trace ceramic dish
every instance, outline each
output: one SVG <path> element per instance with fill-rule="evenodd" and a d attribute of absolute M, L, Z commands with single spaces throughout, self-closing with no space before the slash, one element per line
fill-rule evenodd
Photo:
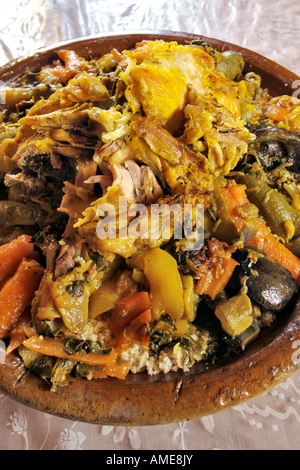
<path fill-rule="evenodd" d="M 51 392 L 47 384 L 38 377 L 26 370 L 17 356 L 12 354 L 7 357 L 5 364 L 0 364 L 0 391 L 21 402 L 38 410 L 69 419 L 91 423 L 117 425 L 148 425 L 163 424 L 197 418 L 231 407 L 262 393 L 284 380 L 297 369 L 297 342 L 300 338 L 300 305 L 298 301 L 285 315 L 281 315 L 271 327 L 260 334 L 257 340 L 250 344 L 244 352 L 222 359 L 213 365 L 197 364 L 188 372 L 175 372 L 153 376 L 129 374 L 125 380 L 121 380 L 110 378 L 91 381 L 70 377 L 68 387 L 64 387 L 57 393 Z M 113 48 L 120 50 L 129 49 L 142 39 L 161 39 L 181 43 L 200 38 L 195 35 L 184 33 L 157 31 L 130 32 L 85 38 L 63 44 L 65 48 L 72 49 L 86 58 L 108 52 Z M 231 49 L 242 53 L 245 60 L 245 70 L 257 72 L 262 78 L 264 87 L 268 88 L 270 95 L 293 94 L 293 83 L 300 78 L 277 64 L 254 52 L 222 41 L 201 36 L 205 41 L 221 51 Z M 62 43 L 18 59 L 0 68 L 0 79 L 4 82 L 12 81 L 23 73 L 25 69 L 34 71 L 55 59 L 55 52 L 62 47 Z"/>

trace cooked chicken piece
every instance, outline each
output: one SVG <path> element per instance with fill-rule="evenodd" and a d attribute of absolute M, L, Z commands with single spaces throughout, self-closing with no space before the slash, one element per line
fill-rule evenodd
<path fill-rule="evenodd" d="M 189 89 L 195 89 L 198 94 L 215 94 L 218 103 L 226 107 L 236 116 L 240 116 L 240 109 L 239 100 L 233 87 L 215 68 L 214 59 L 200 48 L 189 46 L 179 45 L 175 42 L 167 43 L 160 41 L 145 41 L 132 50 L 123 52 L 129 60 L 124 72 L 119 74 L 127 87 L 125 95 L 132 110 L 136 113 L 142 108 L 147 117 L 157 119 L 164 127 L 172 132 L 177 132 L 182 126 L 184 121 L 183 110 L 187 103 Z"/>
<path fill-rule="evenodd" d="M 118 195 L 126 198 L 129 203 L 137 203 L 150 204 L 155 202 L 158 198 L 163 196 L 163 191 L 151 169 L 144 165 L 140 166 L 134 160 L 129 160 L 122 164 L 109 164 L 108 162 L 102 161 L 99 166 L 104 174 L 92 176 L 85 183 L 100 183 L 103 190 L 103 195 L 105 195 L 109 187 L 114 185 L 113 190 L 118 187 Z"/>
<path fill-rule="evenodd" d="M 96 175 L 88 178 L 85 182 L 87 184 L 100 184 L 102 191 L 103 195 L 104 194 L 106 193 L 108 188 L 113 184 L 113 176 L 107 175 Z"/>
<path fill-rule="evenodd" d="M 94 183 L 88 180 L 96 175 L 97 170 L 97 166 L 95 162 L 83 158 L 78 160 L 77 165 L 77 170 L 74 185 L 67 181 L 65 181 L 63 190 L 64 194 L 58 211 L 67 214 L 69 218 L 63 236 L 66 239 L 77 236 L 73 228 L 74 223 L 81 217 L 85 209 L 91 205 L 95 199 L 94 188 Z"/>
<path fill-rule="evenodd" d="M 77 125 L 86 123 L 88 118 L 87 110 L 89 105 L 83 105 L 79 106 L 75 105 L 75 106 L 70 107 L 52 111 L 52 112 L 45 114 L 32 115 L 28 115 L 24 117 L 19 120 L 20 124 L 23 125 L 35 126 L 35 128 L 58 128 L 73 129 Z"/>
<path fill-rule="evenodd" d="M 132 178 L 135 190 L 136 196 L 136 202 L 148 205 L 156 202 L 159 198 L 163 197 L 164 193 L 154 174 L 150 168 L 146 165 L 139 166 L 132 160 L 128 160 L 130 161 L 125 162 L 125 166 L 130 173 Z"/>
<path fill-rule="evenodd" d="M 147 118 L 141 118 L 134 123 L 132 127 L 132 133 L 133 137 L 131 145 L 136 147 L 134 154 L 136 159 L 140 159 L 145 162 L 145 154 L 148 160 L 152 161 L 152 167 L 157 167 L 153 170 L 154 174 L 158 174 L 162 183 L 169 186 L 173 193 L 187 193 L 191 191 L 211 191 L 213 182 L 212 177 L 208 171 L 208 163 L 207 159 L 203 154 L 194 152 L 182 141 L 174 137 L 166 130 L 154 121 Z"/>
<path fill-rule="evenodd" d="M 235 117 L 229 110 L 218 104 L 216 98 L 212 96 L 202 96 L 191 93 L 191 100 L 192 104 L 187 105 L 184 112 L 186 119 L 184 135 L 183 136 L 186 143 L 192 146 L 196 150 L 201 146 L 208 159 L 209 170 L 216 175 L 223 174 L 227 174 L 237 163 L 247 151 L 247 145 L 256 138 L 245 126 L 243 121 L 239 118 Z"/>
<path fill-rule="evenodd" d="M 67 86 L 58 88 L 47 100 L 43 99 L 38 100 L 28 111 L 25 117 L 18 121 L 19 128 L 15 137 L 3 141 L 0 146 L 0 159 L 7 158 L 11 159 L 11 166 L 13 167 L 20 157 L 29 146 L 34 149 L 37 141 L 40 143 L 44 138 L 37 129 L 45 131 L 50 129 L 67 129 L 72 130 L 84 124 L 88 128 L 88 132 L 92 136 L 91 141 L 95 144 L 94 137 L 98 131 L 96 123 L 89 122 L 88 109 L 95 105 L 103 105 L 107 104 L 109 97 L 108 91 L 101 81 L 99 77 L 83 72 L 68 82 Z M 60 149 L 62 154 L 67 155 L 73 155 L 76 159 L 79 151 L 73 151 L 65 147 Z M 75 146 L 78 147 L 78 140 Z M 75 144 L 74 141 L 69 144 Z"/>
<path fill-rule="evenodd" d="M 79 131 L 77 126 L 76 130 L 72 129 L 68 130 L 65 128 L 55 128 L 50 130 L 48 134 L 49 138 L 57 142 L 66 143 L 78 148 L 94 148 L 98 141 L 97 136 L 89 135 L 85 135 Z"/>
<path fill-rule="evenodd" d="M 120 213 L 116 212 L 112 218 L 110 214 L 102 218 L 100 210 L 104 202 L 102 197 L 96 201 L 84 212 L 83 217 L 76 223 L 74 227 L 79 235 L 93 250 L 114 253 L 127 259 L 141 251 L 161 246 L 169 241 L 173 237 L 174 233 L 184 233 L 184 218 L 187 214 L 185 212 L 185 205 L 189 204 L 188 209 L 192 209 L 189 215 L 193 228 L 199 213 L 196 205 L 200 205 L 203 210 L 208 207 L 211 199 L 211 193 L 202 194 L 195 193 L 188 195 L 180 194 L 161 198 L 157 200 L 155 205 L 132 207 L 128 206 L 128 212 Z"/>
<path fill-rule="evenodd" d="M 114 184 L 119 186 L 120 190 L 120 196 L 125 196 L 129 203 L 133 203 L 135 200 L 135 195 L 134 184 L 130 173 L 124 165 L 119 164 L 115 164 L 110 166 L 110 171 L 112 172 Z"/>
<path fill-rule="evenodd" d="M 106 103 L 109 98 L 108 92 L 106 88 L 102 83 L 99 77 L 94 76 L 84 72 L 82 72 L 68 82 L 66 86 L 58 89 L 46 100 L 40 100 L 31 107 L 27 114 L 29 116 L 48 114 L 61 109 L 73 107 L 75 103 L 84 103 L 88 102 L 93 103 Z"/>

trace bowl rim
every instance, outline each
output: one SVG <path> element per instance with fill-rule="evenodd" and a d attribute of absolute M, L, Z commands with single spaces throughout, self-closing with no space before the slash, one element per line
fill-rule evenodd
<path fill-rule="evenodd" d="M 5 364 L 0 364 L 0 391 L 14 399 L 34 409 L 69 419 L 93 424 L 128 425 L 146 425 L 165 424 L 199 418 L 235 406 L 264 392 L 286 379 L 298 369 L 298 362 L 293 359 L 295 353 L 293 345 L 300 340 L 300 301 L 298 301 L 288 318 L 281 318 L 276 326 L 270 328 L 261 338 L 260 342 L 253 342 L 244 353 L 219 361 L 215 364 L 208 366 L 202 363 L 197 364 L 188 372 L 173 372 L 159 376 L 132 375 L 124 381 L 115 379 L 93 380 L 70 378 L 68 386 L 61 389 L 59 393 L 50 392 L 48 385 L 38 377 L 26 370 L 16 354 L 10 354 Z M 275 87 L 291 92 L 294 80 L 299 80 L 298 76 L 284 67 L 258 53 L 237 45 L 219 39 L 209 38 L 200 34 L 163 30 L 135 30 L 101 33 L 60 42 L 53 45 L 41 48 L 11 61 L 0 67 L 0 79 L 10 81 L 24 67 L 40 63 L 44 60 L 51 60 L 52 54 L 63 47 L 72 48 L 87 48 L 99 43 L 123 41 L 135 43 L 145 39 L 161 39 L 181 42 L 201 38 L 220 50 L 235 50 L 242 53 L 249 71 L 262 71 L 265 80 L 274 79 Z"/>

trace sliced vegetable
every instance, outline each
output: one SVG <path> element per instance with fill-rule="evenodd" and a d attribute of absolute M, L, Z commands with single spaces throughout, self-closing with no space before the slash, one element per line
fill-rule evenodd
<path fill-rule="evenodd" d="M 150 250 L 143 252 L 132 260 L 132 264 L 136 266 L 143 271 L 150 285 L 150 295 L 153 319 L 159 319 L 161 315 L 168 313 L 172 319 L 178 319 L 182 317 L 184 312 L 183 289 L 181 280 L 176 261 L 167 251 L 159 248 L 155 248 Z"/>
<path fill-rule="evenodd" d="M 116 306 L 112 313 L 111 318 L 111 330 L 113 334 L 117 334 L 125 327 L 129 325 L 131 321 L 137 317 L 138 315 L 151 308 L 150 298 L 148 292 L 142 291 L 130 295 L 118 301 Z"/>
<path fill-rule="evenodd" d="M 214 225 L 210 230 L 213 236 L 219 240 L 224 241 L 228 243 L 232 242 L 238 235 L 238 231 L 236 226 L 233 220 L 232 221 L 231 213 L 227 204 L 227 200 L 225 198 L 222 194 L 222 188 L 219 183 L 218 178 L 214 178 L 214 188 L 213 195 L 216 205 L 217 209 L 217 213 L 218 219 Z"/>
<path fill-rule="evenodd" d="M 130 322 L 130 324 L 125 328 L 124 333 L 124 337 L 136 342 L 141 342 L 146 348 L 149 343 L 149 334 L 151 319 L 151 310 L 147 308 L 147 310 L 140 314 Z"/>
<path fill-rule="evenodd" d="M 53 75 L 57 76 L 61 82 L 65 84 L 79 72 L 82 68 L 85 62 L 85 60 L 77 55 L 75 51 L 69 50 L 62 50 L 57 53 L 59 57 L 64 63 L 64 65 L 58 65 L 52 69 Z"/>
<path fill-rule="evenodd" d="M 256 339 L 260 332 L 260 328 L 256 319 L 254 317 L 252 324 L 242 332 L 234 337 L 228 342 L 228 346 L 233 348 L 234 349 L 238 348 L 244 350 L 245 348 L 248 344 Z"/>
<path fill-rule="evenodd" d="M 224 330 L 228 334 L 233 337 L 241 333 L 251 326 L 253 320 L 252 311 L 252 306 L 250 298 L 245 294 L 240 293 L 234 297 L 220 301 L 216 307 L 215 314 L 220 321 Z"/>
<path fill-rule="evenodd" d="M 35 258 L 36 254 L 34 250 L 34 246 L 31 242 L 31 237 L 27 235 L 21 235 L 16 239 L 4 245 L 0 246 L 0 263 L 1 267 L 0 274 L 0 285 L 13 275 L 23 258 L 27 258 L 30 259 Z"/>
<path fill-rule="evenodd" d="M 116 363 L 112 364 L 106 364 L 103 371 L 107 376 L 114 377 L 119 379 L 124 380 L 128 374 L 130 369 L 128 365 L 126 364 L 121 364 Z"/>
<path fill-rule="evenodd" d="M 283 125 L 289 130 L 296 131 L 300 131 L 300 119 L 299 115 L 300 105 L 300 101 L 298 98 L 286 95 L 281 96 L 272 98 L 269 102 L 265 108 L 264 113 L 264 117 L 269 118 L 277 123 L 281 123 Z"/>
<path fill-rule="evenodd" d="M 293 241 L 300 236 L 300 212 L 292 206 L 284 195 L 276 189 L 274 189 L 264 181 L 262 175 L 249 172 L 246 174 L 241 175 L 237 178 L 244 183 L 247 187 L 246 193 L 249 200 L 258 207 L 260 213 L 273 233 L 279 236 L 284 242 L 288 248 L 298 256 L 300 255 L 300 251 L 294 250 Z"/>
<path fill-rule="evenodd" d="M 119 298 L 119 294 L 117 289 L 118 281 L 118 277 L 113 278 L 103 282 L 103 284 L 90 296 L 88 311 L 89 309 L 89 317 L 93 319 L 105 312 L 106 312 L 114 308 Z"/>
<path fill-rule="evenodd" d="M 55 305 L 61 316 L 65 325 L 72 333 L 77 334 L 82 331 L 88 320 L 88 309 L 90 293 L 89 291 L 89 287 L 85 282 L 79 281 L 67 286 L 62 283 L 48 279 L 50 292 L 54 301 Z"/>
<path fill-rule="evenodd" d="M 264 253 L 290 271 L 293 276 L 298 284 L 300 286 L 300 259 L 289 250 L 277 237 L 272 234 L 270 230 L 264 222 L 258 219 L 259 229 L 257 233 L 247 244 L 249 247 L 253 246 L 259 250 L 263 251 Z"/>
<path fill-rule="evenodd" d="M 216 267 L 213 273 L 213 277 L 208 284 L 205 290 L 205 294 L 209 296 L 213 301 L 216 297 L 216 296 L 224 290 L 231 277 L 233 273 L 235 268 L 239 264 L 232 258 L 223 258 L 221 267 Z"/>
<path fill-rule="evenodd" d="M 133 341 L 139 342 L 146 346 L 148 345 L 149 339 L 149 333 L 151 318 L 151 306 L 149 294 L 146 292 L 136 292 L 118 301 L 116 307 L 113 309 L 111 317 L 111 330 L 116 339 L 117 347 L 122 349 Z"/>
<path fill-rule="evenodd" d="M 11 352 L 19 347 L 26 339 L 35 334 L 31 322 L 31 312 L 29 307 L 26 310 L 18 320 L 14 328 L 10 331 L 9 336 L 9 344 L 6 349 L 7 353 L 11 353 Z"/>
<path fill-rule="evenodd" d="M 195 319 L 197 310 L 198 300 L 198 296 L 199 297 L 196 293 L 194 289 L 194 280 L 192 275 L 184 275 L 181 277 L 182 281 L 183 290 L 184 310 L 184 318 L 191 322 Z"/>
<path fill-rule="evenodd" d="M 119 363 L 115 363 L 107 364 L 103 366 L 89 366 L 87 370 L 83 370 L 88 365 L 84 364 L 78 364 L 76 370 L 77 375 L 81 377 L 85 377 L 90 380 L 91 379 L 103 379 L 108 377 L 112 377 L 124 380 L 128 374 L 130 369 L 128 365 L 124 363 Z"/>
<path fill-rule="evenodd" d="M 69 354 L 64 350 L 64 341 L 56 338 L 44 337 L 35 335 L 31 337 L 24 341 L 23 346 L 31 350 L 38 352 L 47 356 L 52 356 L 64 359 L 69 359 L 78 362 L 95 365 L 102 365 L 110 363 L 115 363 L 117 357 L 116 352 L 113 348 L 109 354 L 102 355 L 91 352 L 87 354 L 75 354 L 77 353 Z"/>
<path fill-rule="evenodd" d="M 197 272 L 199 275 L 199 279 L 195 287 L 195 292 L 201 295 L 208 295 L 213 300 L 224 290 L 230 279 L 238 262 L 232 258 L 232 252 L 234 252 L 236 248 L 228 245 L 224 242 L 221 242 L 215 239 L 208 240 L 208 251 L 206 260 L 197 266 Z"/>
<path fill-rule="evenodd" d="M 256 235 L 245 244 L 250 247 L 252 246 L 261 251 L 290 271 L 299 285 L 300 283 L 300 259 L 289 250 L 271 231 L 263 220 L 255 218 L 258 228 Z M 246 185 L 236 185 L 226 188 L 222 188 L 222 193 L 225 197 L 233 218 L 238 229 L 241 231 L 246 222 L 246 219 L 240 209 L 245 207 L 249 202 L 246 193 Z"/>
<path fill-rule="evenodd" d="M 177 336 L 180 337 L 184 336 L 188 331 L 189 327 L 189 322 L 185 319 L 180 319 L 175 321 L 175 331 Z"/>
<path fill-rule="evenodd" d="M 226 201 L 229 213 L 231 216 L 238 231 L 241 231 L 245 223 L 245 218 L 237 212 L 238 208 L 246 206 L 249 202 L 246 193 L 246 189 L 247 189 L 246 185 L 241 184 L 239 185 L 235 185 L 228 187 L 224 187 L 220 188 L 220 192 Z"/>
<path fill-rule="evenodd" d="M 15 273 L 3 286 L 0 292 L 0 339 L 3 339 L 10 331 L 32 300 L 37 289 L 44 271 L 44 268 L 34 260 L 23 260 Z"/>

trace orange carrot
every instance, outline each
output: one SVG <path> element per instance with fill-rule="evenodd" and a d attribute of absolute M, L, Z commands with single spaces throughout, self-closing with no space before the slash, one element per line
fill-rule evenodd
<path fill-rule="evenodd" d="M 11 353 L 14 350 L 18 348 L 26 339 L 35 334 L 31 324 L 31 310 L 29 306 L 18 320 L 14 328 L 10 331 L 9 335 L 10 337 L 9 344 L 7 348 L 7 353 Z"/>
<path fill-rule="evenodd" d="M 149 341 L 149 327 L 151 319 L 151 306 L 149 292 L 141 291 L 143 292 L 136 292 L 118 301 L 116 306 L 112 313 L 111 320 L 111 329 L 116 341 L 116 347 L 118 352 L 131 345 L 134 341 L 142 343 L 146 347 Z"/>
<path fill-rule="evenodd" d="M 270 118 L 271 120 L 279 122 L 283 122 L 289 126 L 291 130 L 299 131 L 299 123 L 297 117 L 295 120 L 295 115 L 298 116 L 298 112 L 300 105 L 300 101 L 298 98 L 287 95 L 283 95 L 281 96 L 272 98 L 269 102 L 265 108 L 264 113 L 264 117 Z"/>
<path fill-rule="evenodd" d="M 124 380 L 128 374 L 130 369 L 130 367 L 126 364 L 122 364 L 113 363 L 109 364 L 106 364 L 101 370 L 97 369 L 93 369 L 91 378 L 94 379 L 103 379 L 108 377 L 112 377 Z"/>
<path fill-rule="evenodd" d="M 207 288 L 205 293 L 213 300 L 215 299 L 218 294 L 224 290 L 232 275 L 235 268 L 239 263 L 232 258 L 222 258 L 222 267 L 220 275 L 216 270 L 214 277 Z"/>
<path fill-rule="evenodd" d="M 14 274 L 19 265 L 23 258 L 33 259 L 37 256 L 34 251 L 34 246 L 31 242 L 31 237 L 27 235 L 21 235 L 16 239 L 4 245 L 0 246 L 0 264 L 1 268 L 0 273 L 0 286 L 10 277 Z"/>
<path fill-rule="evenodd" d="M 299 285 L 300 285 L 300 259 L 295 255 L 277 238 L 272 234 L 270 230 L 267 226 L 262 220 L 258 219 L 259 228 L 257 234 L 245 245 L 253 246 L 262 251 L 276 262 L 280 264 L 288 270 L 289 270 Z"/>
<path fill-rule="evenodd" d="M 141 342 L 146 348 L 149 343 L 149 330 L 151 319 L 151 310 L 147 308 L 147 310 L 140 314 L 130 322 L 130 324 L 125 328 L 124 332 L 124 336 L 136 342 Z"/>
<path fill-rule="evenodd" d="M 236 209 L 245 205 L 249 203 L 246 193 L 246 189 L 247 189 L 246 185 L 238 185 L 238 184 L 231 187 L 225 188 L 220 187 L 220 192 L 226 201 L 229 213 L 237 229 L 240 230 L 242 229 L 245 223 L 245 219 L 240 215 L 236 213 Z"/>
<path fill-rule="evenodd" d="M 256 221 L 259 227 L 258 231 L 252 239 L 245 244 L 254 247 L 264 252 L 268 256 L 291 272 L 299 285 L 300 285 L 300 259 L 291 252 L 271 231 L 263 220 L 257 218 Z M 246 219 L 236 213 L 236 209 L 249 203 L 246 193 L 246 185 L 236 185 L 226 188 L 221 188 L 220 190 L 227 203 L 229 212 L 238 230 L 241 231 L 246 221 Z"/>
<path fill-rule="evenodd" d="M 38 287 L 44 271 L 43 267 L 34 260 L 23 260 L 12 277 L 5 282 L 0 292 L 0 339 L 3 339 L 10 331 L 14 326 L 19 318 L 31 302 Z"/>
<path fill-rule="evenodd" d="M 225 242 L 220 241 L 212 237 L 208 242 L 206 248 L 203 252 L 203 261 L 197 265 L 197 272 L 199 276 L 199 279 L 194 289 L 197 294 L 210 296 L 213 301 L 219 293 L 223 291 L 230 279 L 235 268 L 239 264 L 232 257 L 232 253 L 237 250 L 235 245 L 229 245 Z"/>
<path fill-rule="evenodd" d="M 151 307 L 150 301 L 150 297 L 148 292 L 143 291 L 134 293 L 118 301 L 115 309 L 113 310 L 111 318 L 111 329 L 113 334 L 116 334 L 120 331 L 125 327 L 129 325 L 130 322 L 140 314 L 147 310 Z"/>
<path fill-rule="evenodd" d="M 113 48 L 111 51 L 111 53 L 112 57 L 115 61 L 120 62 L 125 59 L 124 58 L 124 57 L 117 49 Z"/>
<path fill-rule="evenodd" d="M 110 354 L 105 355 L 101 355 L 91 352 L 87 354 L 69 354 L 65 351 L 64 346 L 64 341 L 60 339 L 48 337 L 43 337 L 35 335 L 36 336 L 32 336 L 23 342 L 23 345 L 29 349 L 40 353 L 48 356 L 52 356 L 65 359 L 69 359 L 78 362 L 94 365 L 103 365 L 111 363 L 115 363 L 117 357 L 116 352 L 114 348 L 112 348 Z"/>
<path fill-rule="evenodd" d="M 113 364 L 109 364 L 105 365 L 104 369 L 104 373 L 108 376 L 113 377 L 124 380 L 128 374 L 130 369 L 128 365 L 126 364 L 119 364 L 115 363 Z"/>
<path fill-rule="evenodd" d="M 205 294 L 209 296 L 213 301 L 218 294 L 224 290 L 232 275 L 235 268 L 238 264 L 233 258 L 222 258 L 220 257 L 217 265 L 212 268 L 210 272 L 206 275 L 204 280 L 200 278 L 197 283 L 195 287 L 195 292 L 201 295 Z"/>
<path fill-rule="evenodd" d="M 59 78 L 61 82 L 66 84 L 69 80 L 75 76 L 81 69 L 85 61 L 83 58 L 79 57 L 75 51 L 71 50 L 62 50 L 57 53 L 59 57 L 64 63 L 64 65 L 58 65 L 52 69 L 52 73 Z"/>

